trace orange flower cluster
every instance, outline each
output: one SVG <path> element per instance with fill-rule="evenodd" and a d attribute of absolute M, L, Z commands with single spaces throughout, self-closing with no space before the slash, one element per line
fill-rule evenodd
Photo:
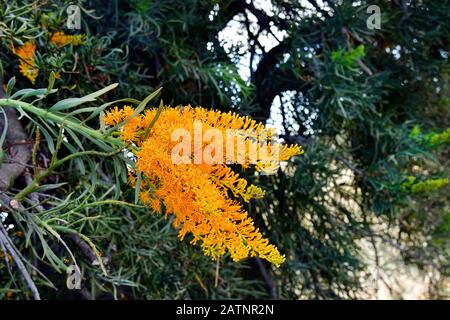
<path fill-rule="evenodd" d="M 19 67 L 20 73 L 26 77 L 30 80 L 32 84 L 34 84 L 39 72 L 35 62 L 35 58 L 36 44 L 30 41 L 21 46 L 18 48 L 13 48 L 13 52 L 20 58 Z"/>
<path fill-rule="evenodd" d="M 13 53 L 17 55 L 20 59 L 19 65 L 19 69 L 20 73 L 26 77 L 34 84 L 39 73 L 39 69 L 38 69 L 35 61 L 36 43 L 31 41 L 28 41 L 23 45 L 17 48 L 12 48 Z M 61 47 L 70 44 L 78 46 L 84 43 L 86 36 L 84 35 L 67 35 L 62 32 L 58 32 L 51 35 L 50 42 L 54 44 L 58 47 Z M 59 78 L 59 73 L 56 73 L 56 78 Z"/>
<path fill-rule="evenodd" d="M 86 38 L 87 37 L 83 34 L 77 35 L 66 35 L 65 33 L 61 32 L 56 32 L 51 36 L 50 41 L 50 42 L 54 44 L 58 47 L 60 47 L 64 46 L 68 44 L 72 44 L 74 46 L 78 46 L 84 43 Z"/>
<path fill-rule="evenodd" d="M 151 109 L 142 114 L 131 117 L 135 110 L 127 106 L 121 109 L 115 108 L 105 114 L 104 120 L 105 124 L 111 126 L 119 125 L 121 138 L 130 143 L 130 149 L 135 149 L 136 167 L 140 174 L 140 197 L 143 202 L 152 206 L 155 211 L 159 211 L 164 205 L 166 214 L 174 214 L 174 225 L 179 231 L 179 236 L 182 240 L 188 233 L 192 235 L 191 244 L 200 243 L 205 254 L 215 259 L 228 252 L 233 260 L 237 261 L 252 256 L 258 256 L 278 266 L 286 260 L 276 247 L 264 239 L 252 220 L 238 201 L 239 197 L 246 201 L 255 198 L 261 198 L 264 194 L 263 190 L 253 185 L 248 186 L 247 182 L 225 164 L 231 160 L 224 158 L 224 163 L 173 163 L 173 149 L 179 142 L 173 140 L 173 133 L 178 129 L 183 129 L 195 138 L 195 122 L 200 121 L 204 130 L 215 129 L 224 134 L 230 129 L 243 130 L 239 131 L 245 143 L 245 150 L 258 150 L 263 147 L 269 148 L 265 158 L 256 159 L 250 155 L 243 156 L 243 168 L 253 163 L 258 171 L 273 167 L 275 161 L 286 160 L 295 155 L 302 154 L 300 146 L 283 147 L 277 143 L 271 141 L 273 132 L 248 117 L 243 117 L 236 114 L 209 110 L 199 107 L 163 108 L 156 121 L 157 110 Z M 267 131 L 268 142 L 264 143 L 258 142 L 254 136 Z M 135 187 L 138 174 L 130 171 L 130 181 Z M 238 157 L 241 150 L 235 146 L 233 150 Z M 200 147 L 205 147 L 207 142 L 203 141 Z M 194 149 L 196 142 L 191 142 Z M 147 130 L 154 121 L 153 127 Z"/>

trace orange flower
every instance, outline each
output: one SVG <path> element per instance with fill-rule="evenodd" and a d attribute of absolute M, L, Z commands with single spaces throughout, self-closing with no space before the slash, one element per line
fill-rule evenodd
<path fill-rule="evenodd" d="M 25 44 L 17 49 L 13 48 L 13 52 L 20 58 L 19 67 L 21 74 L 28 78 L 32 84 L 35 84 L 35 81 L 38 75 L 39 70 L 36 65 L 35 60 L 36 43 L 30 41 L 25 43 Z"/>
<path fill-rule="evenodd" d="M 105 125 L 113 126 L 127 120 L 121 127 L 120 134 L 122 139 L 132 144 L 137 159 L 136 167 L 141 173 L 140 190 L 142 202 L 151 204 L 154 211 L 160 212 L 160 203 L 164 204 L 166 217 L 170 214 L 174 214 L 174 225 L 179 231 L 180 240 L 189 235 L 192 244 L 199 242 L 205 254 L 215 259 L 228 252 L 233 260 L 237 261 L 252 256 L 258 256 L 278 266 L 286 260 L 276 247 L 263 237 L 239 202 L 239 198 L 246 201 L 264 196 L 263 190 L 253 185 L 248 185 L 247 181 L 229 168 L 226 163 L 238 163 L 245 167 L 253 164 L 257 171 L 272 171 L 280 160 L 285 160 L 303 152 L 299 146 L 284 146 L 272 141 L 273 131 L 266 129 L 265 126 L 247 117 L 243 117 L 233 113 L 226 113 L 188 106 L 181 108 L 163 108 L 157 120 L 152 127 L 148 130 L 157 113 L 156 109 L 149 110 L 142 114 L 131 117 L 135 109 L 127 106 L 120 110 L 116 107 L 106 114 L 104 118 Z M 232 130 L 238 130 L 238 136 L 243 144 L 239 146 L 233 144 L 229 150 L 233 155 L 217 150 L 211 151 L 212 156 L 217 156 L 216 162 L 200 161 L 192 163 L 195 156 L 189 154 L 180 156 L 185 162 L 174 162 L 173 152 L 179 141 L 173 141 L 173 134 L 181 129 L 186 136 L 196 138 L 199 123 L 205 131 L 212 129 L 214 133 L 225 137 Z M 211 141 L 206 139 L 199 144 L 195 140 L 188 143 L 188 149 L 193 150 L 200 149 L 207 150 Z M 130 172 L 130 183 L 136 187 L 136 172 Z M 227 148 L 227 140 L 215 145 L 223 151 Z M 258 141 L 259 134 L 267 137 L 265 141 Z"/>
<path fill-rule="evenodd" d="M 68 44 L 72 44 L 74 46 L 78 46 L 84 44 L 86 37 L 87 36 L 83 34 L 77 35 L 66 35 L 65 33 L 61 32 L 56 32 L 51 36 L 50 41 L 50 42 L 54 44 L 58 47 L 60 47 L 64 46 Z"/>

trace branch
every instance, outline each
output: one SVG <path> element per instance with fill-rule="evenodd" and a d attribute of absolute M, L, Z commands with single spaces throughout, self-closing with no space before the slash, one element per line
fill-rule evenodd
<path fill-rule="evenodd" d="M 248 3 L 244 0 L 236 0 L 237 6 L 243 10 L 240 12 L 245 12 L 246 9 L 253 14 L 257 18 L 259 26 L 260 26 L 261 30 L 270 30 L 270 22 L 272 22 L 280 28 L 280 29 L 287 30 L 289 29 L 290 24 L 287 20 L 279 18 L 275 19 L 272 17 L 268 16 L 265 12 L 261 10 L 256 8 L 252 3 Z"/>
<path fill-rule="evenodd" d="M 4 228 L 2 223 L 0 223 L 0 241 L 2 245 L 6 248 L 15 262 L 24 279 L 32 293 L 35 300 L 40 300 L 40 296 L 37 288 L 35 284 L 25 266 L 16 252 L 14 248 L 11 244 L 11 241 L 5 229 Z"/>
<path fill-rule="evenodd" d="M 80 249 L 83 254 L 88 258 L 90 264 L 93 264 L 96 260 L 97 262 L 97 257 L 89 245 L 84 241 L 77 235 L 71 235 L 70 238 Z"/>
<path fill-rule="evenodd" d="M 363 171 L 362 171 L 352 164 L 346 159 L 343 157 L 339 155 L 336 155 L 336 159 L 342 162 L 343 164 L 354 172 L 355 172 L 355 174 L 361 177 L 365 176 L 364 175 Z"/>
<path fill-rule="evenodd" d="M 266 121 L 270 116 L 270 111 L 273 100 L 276 96 L 284 91 L 291 90 L 306 90 L 310 87 L 310 83 L 301 78 L 290 68 L 282 70 L 277 66 L 280 63 L 284 53 L 288 53 L 292 47 L 291 38 L 287 38 L 281 43 L 264 54 L 254 74 L 253 83 L 256 89 L 256 101 L 259 105 L 259 110 L 251 115 L 252 117 L 260 121 Z"/>
<path fill-rule="evenodd" d="M 278 299 L 278 295 L 277 295 L 275 283 L 274 281 L 267 271 L 266 268 L 260 258 L 256 257 L 255 260 L 257 265 L 266 285 L 269 292 L 270 297 L 275 300 Z"/>

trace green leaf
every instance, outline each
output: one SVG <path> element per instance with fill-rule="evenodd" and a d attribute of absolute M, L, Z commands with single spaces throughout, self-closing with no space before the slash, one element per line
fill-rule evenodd
<path fill-rule="evenodd" d="M 11 94 L 13 89 L 16 82 L 16 78 L 14 77 L 12 77 L 8 82 L 6 91 L 6 95 L 8 98 Z"/>
<path fill-rule="evenodd" d="M 46 94 L 50 94 L 53 88 L 55 81 L 55 75 L 53 71 L 52 71 L 49 78 L 49 83 L 48 85 Z"/>
<path fill-rule="evenodd" d="M 155 116 L 152 120 L 148 127 L 146 128 L 144 136 L 144 139 L 147 139 L 149 133 L 159 117 L 162 111 L 163 107 L 163 101 L 161 100 L 160 104 L 157 110 L 157 112 Z"/>
<path fill-rule="evenodd" d="M 105 135 L 106 136 L 113 132 L 118 130 L 121 127 L 127 123 L 133 118 L 144 110 L 148 102 L 155 98 L 160 92 L 162 90 L 162 86 L 149 95 L 140 103 L 132 114 L 126 119 L 108 130 L 107 131 Z"/>
<path fill-rule="evenodd" d="M 118 85 L 118 83 L 114 83 L 102 89 L 90 94 L 84 97 L 87 98 L 94 98 L 94 99 L 98 97 L 111 90 L 115 89 Z"/>
<path fill-rule="evenodd" d="M 28 88 L 26 89 L 22 89 L 18 91 L 11 96 L 11 99 L 13 99 L 17 98 L 21 96 L 20 100 L 25 99 L 30 97 L 39 96 L 43 97 L 42 96 L 57 92 L 58 91 L 57 89 L 53 89 L 49 92 L 48 93 L 48 89 L 42 88 L 36 89 L 32 89 Z"/>
<path fill-rule="evenodd" d="M 90 102 L 95 101 L 95 98 L 89 98 L 83 97 L 81 98 L 70 98 L 62 100 L 58 102 L 51 107 L 49 111 L 59 111 L 69 109 L 87 102 Z"/>
<path fill-rule="evenodd" d="M 67 184 L 67 182 L 63 182 L 65 183 L 50 184 L 46 184 L 38 187 L 36 190 L 40 192 L 48 191 L 49 190 L 58 189 L 63 186 Z"/>
<path fill-rule="evenodd" d="M 62 100 L 53 105 L 50 109 L 50 111 L 57 111 L 66 110 L 82 104 L 87 102 L 91 102 L 97 100 L 95 99 L 107 92 L 117 87 L 118 83 L 115 83 L 95 92 L 80 98 L 70 98 Z"/>

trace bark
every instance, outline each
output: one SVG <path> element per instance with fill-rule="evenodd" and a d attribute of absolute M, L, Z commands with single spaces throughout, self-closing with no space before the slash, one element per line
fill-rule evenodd
<path fill-rule="evenodd" d="M 21 175 L 31 157 L 32 148 L 32 144 L 25 143 L 27 136 L 23 127 L 18 118 L 18 114 L 16 110 L 11 108 L 4 108 L 7 120 L 7 133 L 5 141 L 1 147 L 4 155 L 0 162 L 0 191 L 6 191 L 13 183 L 16 178 Z M 3 114 L 0 114 L 0 136 L 5 127 L 5 120 Z M 0 90 L 0 98 L 4 97 L 2 90 Z"/>

